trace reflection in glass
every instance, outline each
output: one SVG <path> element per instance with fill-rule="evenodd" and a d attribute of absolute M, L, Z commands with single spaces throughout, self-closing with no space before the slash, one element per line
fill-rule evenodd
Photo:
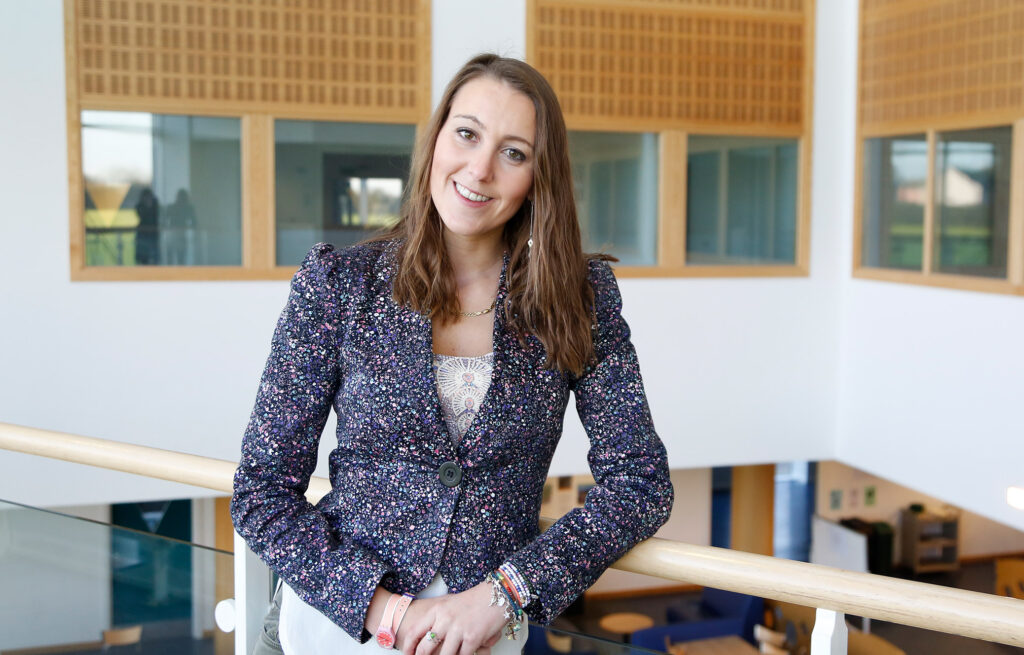
<path fill-rule="evenodd" d="M 713 265 L 795 264 L 796 210 L 798 175 L 798 156 L 797 139 L 784 139 L 693 135 L 688 138 L 687 211 L 686 260 L 688 264 Z"/>
<path fill-rule="evenodd" d="M 657 200 L 658 150 L 656 134 L 646 133 L 574 132 L 569 133 L 570 155 L 584 251 L 609 253 L 617 257 L 623 265 L 652 266 L 657 263 Z"/>
<path fill-rule="evenodd" d="M 933 266 L 936 272 L 997 277 L 1006 277 L 1007 266 L 1012 128 L 1004 127 L 942 133 L 937 135 L 935 182 L 935 233 Z"/>
<path fill-rule="evenodd" d="M 214 652 L 214 641 L 225 641 L 230 648 L 231 636 L 214 630 L 214 608 L 219 601 L 233 596 L 233 562 L 231 554 L 147 533 L 0 501 L 0 577 L 11 592 L 0 613 L 0 643 L 6 649 L 40 652 L 84 652 L 83 644 L 96 643 L 107 629 L 140 627 L 144 652 L 191 653 Z M 96 519 L 110 520 L 105 506 L 80 508 Z"/>
<path fill-rule="evenodd" d="M 407 125 L 342 123 L 280 120 L 275 122 L 276 261 L 278 265 L 298 265 L 313 244 L 322 241 L 341 247 L 357 243 L 398 221 L 415 135 L 415 127 Z"/>
<path fill-rule="evenodd" d="M 927 162 L 927 143 L 925 134 L 865 139 L 863 149 L 862 207 L 862 266 L 873 267 L 920 270 L 922 266 L 924 208 L 926 196 Z"/>
<path fill-rule="evenodd" d="M 241 265 L 241 188 L 240 119 L 123 112 L 82 111 L 82 159 L 85 194 L 86 265 L 95 266 L 170 265 Z"/>

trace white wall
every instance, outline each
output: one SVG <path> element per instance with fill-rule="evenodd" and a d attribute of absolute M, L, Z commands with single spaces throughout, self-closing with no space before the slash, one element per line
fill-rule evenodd
<path fill-rule="evenodd" d="M 1020 298 L 863 281 L 851 283 L 846 333 L 843 345 L 844 388 L 837 459 L 1024 530 L 1024 512 L 1010 508 L 1005 501 L 1006 486 L 1024 484 L 1024 413 L 1020 412 L 1024 355 L 1020 326 L 1024 324 L 1024 303 Z"/>

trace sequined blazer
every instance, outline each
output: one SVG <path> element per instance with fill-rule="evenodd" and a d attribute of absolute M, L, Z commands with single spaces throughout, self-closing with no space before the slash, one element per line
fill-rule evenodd
<path fill-rule="evenodd" d="M 326 244 L 315 245 L 292 280 L 289 298 L 275 330 L 253 411 L 244 436 L 231 506 L 235 527 L 248 545 L 304 599 L 361 642 L 368 605 L 378 583 L 395 592 L 418 592 L 439 572 L 452 593 L 469 589 L 504 562 L 512 562 L 533 590 L 537 599 L 526 608 L 531 620 L 548 624 L 627 550 L 652 534 L 667 520 L 673 500 L 665 450 L 653 427 L 628 326 L 622 318 L 620 293 L 609 265 L 592 260 L 588 276 L 595 291 L 595 364 L 578 377 L 543 368 L 545 351 L 539 340 L 529 335 L 524 343 L 507 328 L 502 306 L 507 291 L 502 270 L 494 322 L 492 382 L 475 419 L 456 449 L 443 422 L 432 367 L 432 333 L 430 320 L 391 299 L 395 244 L 379 243 L 337 250 Z M 571 391 L 590 442 L 588 461 L 596 483 L 587 493 L 584 507 L 572 510 L 541 535 L 537 526 L 543 488 Z M 329 456 L 330 492 L 313 507 L 303 497 L 316 462 L 321 433 L 332 405 L 337 415 L 337 446 Z"/>

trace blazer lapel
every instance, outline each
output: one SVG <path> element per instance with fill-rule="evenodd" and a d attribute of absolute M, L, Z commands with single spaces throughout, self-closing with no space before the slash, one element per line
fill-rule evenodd
<path fill-rule="evenodd" d="M 460 459 L 472 463 L 474 449 L 482 443 L 491 442 L 495 432 L 501 429 L 508 406 L 508 382 L 515 374 L 508 369 L 514 362 L 519 343 L 506 327 L 505 300 L 507 296 L 507 273 L 509 258 L 507 251 L 503 257 L 503 262 L 496 299 L 492 337 L 493 363 L 490 385 L 480 406 L 479 412 L 460 441 L 458 451 Z"/>

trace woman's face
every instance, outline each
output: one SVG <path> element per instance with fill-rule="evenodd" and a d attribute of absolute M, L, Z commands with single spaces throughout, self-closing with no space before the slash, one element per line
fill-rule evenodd
<path fill-rule="evenodd" d="M 531 189 L 534 169 L 535 111 L 531 99 L 501 81 L 485 76 L 466 82 L 454 96 L 447 120 L 442 127 L 435 142 L 430 177 L 431 196 L 446 229 L 451 234 L 472 239 L 500 237 L 504 225 L 517 211 Z"/>

